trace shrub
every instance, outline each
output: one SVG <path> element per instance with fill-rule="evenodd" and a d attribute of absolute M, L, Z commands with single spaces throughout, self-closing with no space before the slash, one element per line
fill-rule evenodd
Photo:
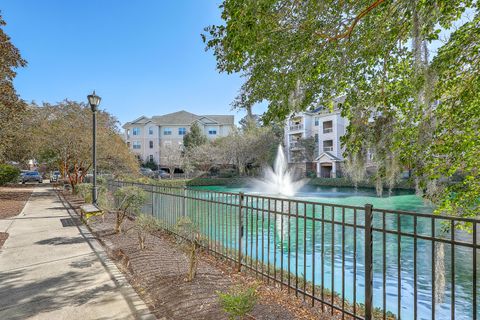
<path fill-rule="evenodd" d="M 185 252 L 187 256 L 189 262 L 188 271 L 187 275 L 185 279 L 188 282 L 192 281 L 195 278 L 197 269 L 198 255 L 202 247 L 202 245 L 205 240 L 200 231 L 197 225 L 188 217 L 183 217 L 178 219 L 176 227 L 177 240 L 178 240 L 182 248 Z"/>
<path fill-rule="evenodd" d="M 139 242 L 139 246 L 141 250 L 145 249 L 145 244 L 147 235 L 161 228 L 162 225 L 159 220 L 152 216 L 143 214 L 139 214 L 136 218 L 135 223 L 135 227 L 137 231 L 138 235 Z"/>
<path fill-rule="evenodd" d="M 122 187 L 118 189 L 114 192 L 115 207 L 116 219 L 115 229 L 115 233 L 119 233 L 121 231 L 121 227 L 125 218 L 129 214 L 139 214 L 141 209 L 146 201 L 146 193 L 141 188 L 130 186 L 126 187 Z"/>
<path fill-rule="evenodd" d="M 93 185 L 90 183 L 80 183 L 82 184 L 78 184 L 75 186 L 74 193 L 78 195 L 83 198 L 86 203 L 92 203 L 92 191 Z"/>
<path fill-rule="evenodd" d="M 225 293 L 217 292 L 220 300 L 220 304 L 223 310 L 229 315 L 229 319 L 233 320 L 236 319 L 243 319 L 248 313 L 252 311 L 257 301 L 257 296 L 256 287 L 250 287 L 244 288 L 239 286 L 235 286 Z"/>
<path fill-rule="evenodd" d="M 0 185 L 3 185 L 10 182 L 16 182 L 20 174 L 20 170 L 17 168 L 13 166 L 6 164 L 0 164 Z"/>

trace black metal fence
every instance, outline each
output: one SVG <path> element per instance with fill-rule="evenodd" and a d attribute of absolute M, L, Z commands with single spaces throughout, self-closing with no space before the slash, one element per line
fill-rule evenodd
<path fill-rule="evenodd" d="M 480 316 L 477 307 L 478 244 L 477 237 L 479 220 L 374 208 L 369 204 L 362 206 L 349 206 L 251 194 L 220 192 L 115 181 L 111 181 L 108 188 L 112 191 L 121 186 L 134 185 L 145 190 L 148 195 L 148 201 L 142 211 L 163 221 L 166 229 L 175 233 L 178 219 L 187 215 L 207 240 L 205 246 L 206 250 L 231 262 L 239 270 L 248 270 L 265 281 L 275 283 L 305 300 L 327 312 L 342 314 L 342 318 L 365 319 L 476 319 Z M 471 232 L 461 231 L 461 226 Z"/>

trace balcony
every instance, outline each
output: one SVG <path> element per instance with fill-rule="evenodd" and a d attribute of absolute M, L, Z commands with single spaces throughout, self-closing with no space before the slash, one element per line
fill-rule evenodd
<path fill-rule="evenodd" d="M 325 146 L 324 148 L 323 146 L 323 151 L 325 152 L 329 152 L 333 151 L 333 146 Z"/>
<path fill-rule="evenodd" d="M 300 143 L 301 142 L 295 141 L 290 141 L 289 146 L 290 144 L 290 149 L 293 150 L 297 150 L 302 148 L 302 147 Z"/>
<path fill-rule="evenodd" d="M 290 131 L 296 131 L 303 130 L 304 126 L 303 124 L 298 124 L 294 125 L 290 125 L 289 130 Z"/>
<path fill-rule="evenodd" d="M 333 132 L 333 128 L 331 127 L 329 128 L 323 128 L 323 132 L 324 134 Z"/>

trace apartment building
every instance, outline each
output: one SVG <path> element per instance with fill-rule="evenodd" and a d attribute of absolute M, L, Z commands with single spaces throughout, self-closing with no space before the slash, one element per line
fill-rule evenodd
<path fill-rule="evenodd" d="M 305 138 L 314 137 L 316 149 L 314 162 L 316 173 L 318 177 L 334 178 L 341 174 L 341 167 L 344 160 L 343 155 L 344 148 L 341 145 L 340 138 L 345 135 L 348 124 L 348 120 L 342 117 L 340 113 L 340 105 L 344 99 L 337 99 L 334 104 L 332 109 L 322 106 L 318 107 L 313 110 L 291 115 L 286 122 L 285 129 L 285 143 L 287 151 L 287 156 L 289 163 L 293 164 L 306 161 L 302 158 L 303 147 L 299 141 Z"/>
<path fill-rule="evenodd" d="M 130 122 L 127 122 L 123 127 L 125 131 L 125 141 L 132 152 L 136 154 L 141 161 L 153 161 L 160 165 L 165 163 L 167 152 L 171 152 L 172 148 L 182 148 L 184 135 L 188 132 L 193 124 L 197 123 L 209 140 L 228 135 L 234 127 L 234 115 L 197 115 L 183 110 L 177 112 L 149 118 L 142 116 Z"/>

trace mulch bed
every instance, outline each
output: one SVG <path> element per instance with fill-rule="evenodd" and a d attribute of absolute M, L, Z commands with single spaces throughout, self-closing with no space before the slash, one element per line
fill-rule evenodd
<path fill-rule="evenodd" d="M 0 219 L 4 219 L 18 215 L 22 210 L 30 196 L 33 190 L 33 185 L 10 184 L 12 185 L 8 185 L 0 187 Z"/>
<path fill-rule="evenodd" d="M 7 239 L 9 235 L 9 234 L 4 232 L 0 232 L 0 250 Z"/>
<path fill-rule="evenodd" d="M 16 216 L 21 212 L 29 198 L 33 190 L 33 185 L 9 184 L 4 186 L 0 187 L 0 219 L 5 219 Z M 0 232 L 0 249 L 8 238 L 8 233 Z"/>
<path fill-rule="evenodd" d="M 246 286 L 257 285 L 259 298 L 255 307 L 250 315 L 250 319 L 333 319 L 330 315 L 319 313 L 319 310 L 309 308 L 307 304 L 277 288 L 263 284 L 246 274 L 234 272 L 233 266 L 210 255 L 201 254 L 198 264 L 197 274 L 194 280 L 190 282 L 183 281 L 187 272 L 188 262 L 186 255 L 180 248 L 171 235 L 159 232 L 148 237 L 145 250 L 140 250 L 136 231 L 133 228 L 135 222 L 128 220 L 124 223 L 123 228 L 124 232 L 117 234 L 113 233 L 115 219 L 113 214 L 106 214 L 104 218 L 99 217 L 90 219 L 88 225 L 94 234 L 106 248 L 109 255 L 116 263 L 133 287 L 149 307 L 151 312 L 159 319 L 227 319 L 227 315 L 219 306 L 217 291 L 226 292 L 231 287 L 237 285 Z M 84 202 L 65 192 L 64 197 L 76 210 Z"/>

